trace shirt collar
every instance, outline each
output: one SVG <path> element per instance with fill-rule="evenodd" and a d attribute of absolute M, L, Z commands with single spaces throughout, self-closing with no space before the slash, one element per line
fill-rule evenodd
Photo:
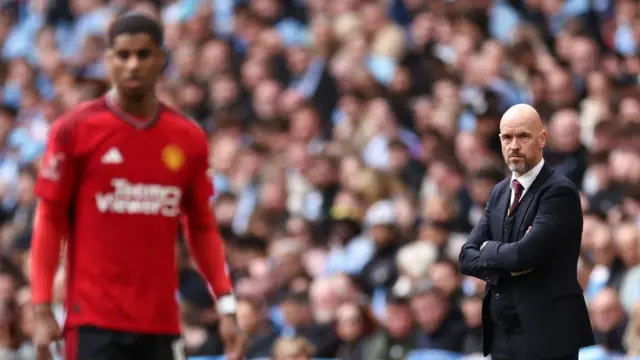
<path fill-rule="evenodd" d="M 541 171 L 545 163 L 544 159 L 540 159 L 542 160 L 534 167 L 526 173 L 518 177 L 513 172 L 511 179 L 510 186 L 513 190 L 513 180 L 517 178 L 518 182 L 523 186 L 524 190 L 527 190 L 533 183 Z"/>

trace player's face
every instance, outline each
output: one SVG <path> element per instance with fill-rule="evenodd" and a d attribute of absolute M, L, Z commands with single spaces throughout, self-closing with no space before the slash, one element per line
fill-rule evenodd
<path fill-rule="evenodd" d="M 137 34 L 122 34 L 117 36 L 114 40 L 113 46 L 106 52 L 106 64 L 110 77 L 118 91 L 127 96 L 136 97 L 140 97 L 153 91 L 156 82 L 162 72 L 165 59 L 165 54 L 158 45 L 148 34 L 139 33 Z"/>

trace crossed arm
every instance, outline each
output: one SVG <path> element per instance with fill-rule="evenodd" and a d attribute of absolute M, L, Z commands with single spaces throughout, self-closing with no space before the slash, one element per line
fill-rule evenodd
<path fill-rule="evenodd" d="M 485 208 L 482 216 L 472 231 L 466 243 L 462 246 L 459 258 L 459 263 L 461 274 L 472 276 L 486 281 L 494 285 L 497 285 L 500 273 L 498 270 L 485 267 L 480 260 L 481 254 L 481 248 L 483 244 L 492 240 L 490 229 L 489 220 L 491 215 L 491 211 L 494 187 L 490 190 L 489 200 Z"/>
<path fill-rule="evenodd" d="M 510 271 L 513 275 L 528 271 L 542 264 L 545 260 L 570 233 L 574 232 L 576 226 L 582 226 L 580 201 L 578 191 L 568 184 L 554 187 L 546 191 L 542 196 L 538 210 L 530 229 L 518 242 L 506 243 L 489 240 L 483 247 L 477 262 L 487 269 L 500 269 Z"/>

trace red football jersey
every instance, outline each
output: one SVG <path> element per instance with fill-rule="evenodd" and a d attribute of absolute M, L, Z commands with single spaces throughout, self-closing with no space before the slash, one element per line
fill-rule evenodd
<path fill-rule="evenodd" d="M 36 185 L 36 194 L 44 200 L 68 202 L 71 212 L 66 262 L 67 278 L 66 300 L 67 316 L 65 328 L 87 325 L 130 332 L 179 334 L 175 248 L 180 211 L 188 212 L 199 201 L 209 201 L 214 191 L 208 175 L 208 146 L 206 136 L 197 124 L 160 103 L 154 117 L 144 123 L 129 116 L 104 97 L 97 100 L 85 103 L 56 121 L 52 127 L 42 169 Z"/>

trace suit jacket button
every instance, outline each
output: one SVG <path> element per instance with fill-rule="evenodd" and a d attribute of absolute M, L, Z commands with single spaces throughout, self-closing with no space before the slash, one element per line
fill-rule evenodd
<path fill-rule="evenodd" d="M 495 298 L 496 300 L 500 299 L 500 294 L 498 293 L 495 294 Z"/>

